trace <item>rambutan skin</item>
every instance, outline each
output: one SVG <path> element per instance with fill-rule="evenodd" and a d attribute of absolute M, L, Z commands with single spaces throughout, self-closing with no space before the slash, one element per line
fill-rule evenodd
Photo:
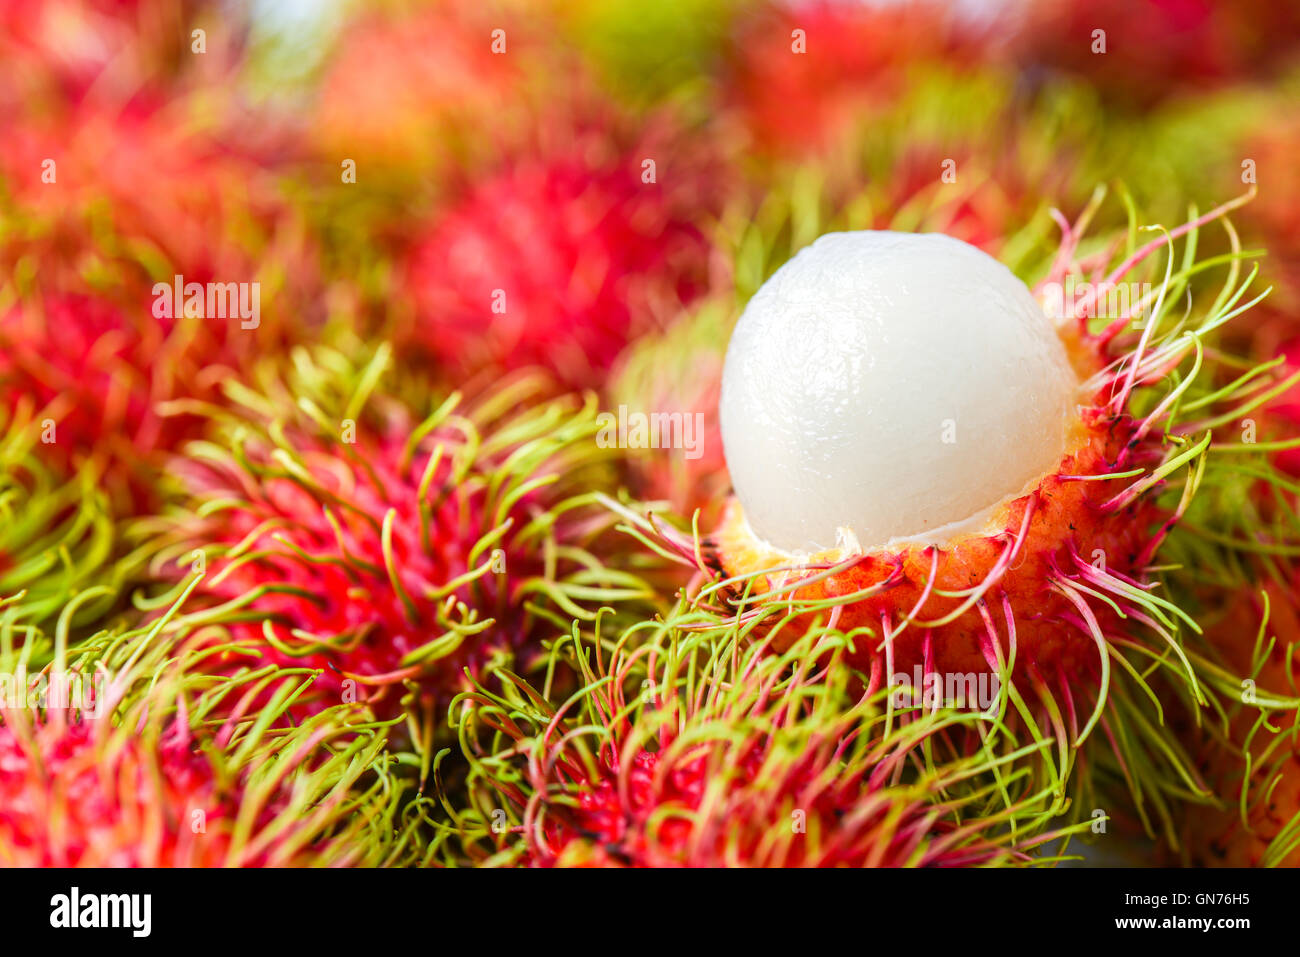
<path fill-rule="evenodd" d="M 125 103 L 90 97 L 47 112 L 24 102 L 10 125 L 11 147 L 0 160 L 0 214 L 10 226 L 0 240 L 0 403 L 29 403 L 56 427 L 47 452 L 72 468 L 93 460 L 120 511 L 140 514 L 155 509 L 159 459 L 196 434 L 193 417 L 161 413 L 174 400 L 215 401 L 221 381 L 273 353 L 322 319 L 320 271 L 300 213 L 286 199 L 271 148 L 251 137 L 235 147 L 223 125 L 231 120 L 179 123 L 196 101 L 143 92 Z M 197 299 L 220 314 L 190 309 L 169 294 L 176 284 L 204 289 Z M 217 298 L 209 284 L 237 290 L 235 303 L 250 311 L 246 316 Z M 283 134 L 268 123 L 273 141 Z"/>
<path fill-rule="evenodd" d="M 959 867 L 1011 862 L 1015 856 L 992 844 L 948 851 L 924 849 L 922 837 L 938 841 L 956 829 L 927 810 L 920 800 L 910 807 L 906 796 L 879 796 L 850 772 L 821 788 L 811 785 L 824 771 L 824 755 L 809 755 L 801 766 L 790 769 L 791 780 L 807 782 L 807 791 L 777 795 L 764 786 L 765 754 L 756 746 L 748 757 L 722 767 L 707 754 L 663 770 L 658 753 L 638 751 L 624 774 L 615 766 L 602 767 L 600 776 L 568 786 L 577 802 L 567 809 L 557 804 L 544 837 L 525 859 L 531 867 L 854 867 Z"/>
<path fill-rule="evenodd" d="M 803 867 L 866 866 L 871 852 L 863 848 L 834 848 L 823 854 L 809 844 L 803 832 L 792 831 L 791 842 L 769 860 L 760 846 L 795 812 L 793 796 L 772 805 L 773 795 L 746 794 L 749 789 L 758 790 L 763 767 L 762 752 L 756 748 L 750 757 L 727 770 L 728 813 L 750 825 L 719 834 L 714 845 L 699 840 L 699 828 L 691 819 L 716 787 L 717 768 L 704 755 L 660 773 L 660 755 L 643 750 L 636 752 L 625 774 L 616 766 L 602 767 L 600 776 L 576 785 L 577 805 L 548 827 L 545 842 L 527 862 L 534 867 L 679 867 L 762 866 Z M 797 808 L 813 820 L 810 826 L 818 834 L 834 833 L 841 821 L 863 798 L 850 781 L 838 781 L 816 797 L 811 806 Z M 817 768 L 808 767 L 794 773 L 814 777 Z M 900 833 L 898 852 L 907 841 Z M 904 851 L 893 863 L 906 859 Z"/>
<path fill-rule="evenodd" d="M 350 866 L 379 863 L 384 844 L 360 838 L 359 828 L 380 809 L 348 792 L 360 771 L 329 776 L 333 788 L 311 781 L 310 752 L 274 759 L 283 764 L 304 763 L 303 773 L 268 791 L 263 780 L 254 799 L 247 769 L 222 770 L 210 752 L 175 723 L 160 737 L 134 729 L 113 727 L 111 719 L 17 718 L 11 711 L 0 730 L 0 862 L 7 867 L 223 867 Z M 373 749 L 365 757 L 375 769 L 382 765 Z M 354 806 L 349 814 L 342 813 L 350 799 Z"/>
<path fill-rule="evenodd" d="M 708 547 L 723 573 L 754 581 L 754 594 L 785 593 L 800 601 L 846 600 L 833 611 L 836 626 L 845 632 L 863 627 L 883 636 L 861 638 L 852 663 L 880 680 L 885 663 L 908 675 L 917 666 L 942 673 L 976 673 L 998 668 L 998 661 L 1011 661 L 1010 638 L 1016 641 L 1015 667 L 1023 674 L 1096 676 L 1097 644 L 1077 634 L 1089 626 L 1079 618 L 1079 608 L 1053 584 L 1063 576 L 1087 575 L 1094 562 L 1105 575 L 1140 576 L 1144 551 L 1160 518 L 1150 501 L 1138 500 L 1117 511 L 1106 503 L 1124 489 L 1123 480 L 1086 481 L 1076 477 L 1111 473 L 1137 428 L 1129 418 L 1087 410 L 1072 442 L 1078 445 L 1033 491 L 1006 504 L 991 521 L 1001 532 L 964 534 L 946 546 L 914 545 L 852 557 L 839 551 L 809 557 L 809 567 L 795 575 L 751 574 L 757 570 L 787 566 L 788 557 L 759 543 L 745 523 L 741 506 L 734 500 Z M 965 598 L 992 575 L 998 579 L 982 602 L 992 609 L 999 628 L 990 630 L 986 611 Z M 913 609 L 924 607 L 921 627 L 902 628 L 897 637 L 889 637 Z M 1120 623 L 1113 609 L 1103 607 L 1096 612 L 1103 632 Z M 1014 637 L 1003 631 L 1002 601 L 1015 612 Z M 824 576 L 814 568 L 839 566 Z M 815 580 L 799 586 L 801 576 Z"/>
<path fill-rule="evenodd" d="M 526 92 L 525 81 L 535 81 L 535 71 L 521 70 L 520 61 L 536 54 L 532 18 L 509 17 L 505 55 L 492 52 L 492 30 L 503 24 L 488 11 L 466 3 L 452 2 L 407 10 L 369 13 L 353 18 L 327 63 L 310 128 L 323 154 L 352 158 L 361 165 L 363 178 L 380 169 L 388 178 L 403 167 L 420 167 L 447 157 L 468 143 L 466 134 L 475 128 L 485 114 L 509 111 L 511 102 Z M 433 141 L 441 143 L 437 152 L 427 148 Z"/>
<path fill-rule="evenodd" d="M 162 420 L 153 413 L 148 359 L 160 355 L 165 332 L 156 324 L 129 321 L 119 306 L 103 298 L 86 295 L 50 296 L 37 306 L 14 306 L 0 317 L 0 390 L 11 409 L 26 400 L 34 410 L 49 418 L 54 427 L 45 452 L 64 459 L 64 465 L 86 459 L 115 442 L 125 442 L 136 453 L 159 446 L 165 429 Z"/>
<path fill-rule="evenodd" d="M 1286 64 L 1295 51 L 1300 18 L 1294 7 L 1253 0 L 1220 4 L 1206 0 L 1103 0 L 1085 5 L 1066 0 L 1036 0 L 1026 6 L 1010 50 L 1018 62 L 1048 71 L 1076 75 L 1116 103 L 1128 107 L 1149 107 L 1161 100 L 1268 75 Z"/>
<path fill-rule="evenodd" d="M 47 433 L 42 424 L 20 417 L 19 406 L 14 406 L 15 418 L 5 424 L 0 417 L 0 602 L 13 622 L 24 628 L 47 628 L 64 614 L 74 637 L 112 608 L 122 579 L 115 562 L 119 535 L 107 497 L 99 486 L 99 474 L 89 467 L 74 472 L 66 470 L 39 437 Z M 29 665 L 41 661 L 49 652 L 29 646 Z"/>

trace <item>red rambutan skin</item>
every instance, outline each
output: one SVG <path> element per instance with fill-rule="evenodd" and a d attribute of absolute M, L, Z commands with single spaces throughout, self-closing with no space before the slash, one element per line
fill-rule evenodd
<path fill-rule="evenodd" d="M 156 89 L 197 77 L 227 75 L 243 38 L 245 25 L 238 20 L 239 10 L 220 6 L 223 30 L 208 29 L 203 56 L 195 56 L 191 49 L 193 24 L 213 21 L 205 14 L 216 13 L 220 5 L 209 0 L 5 0 L 0 5 L 0 58 L 8 68 L 0 79 L 0 116 L 8 103 L 39 101 L 45 108 L 78 103 L 92 96 L 116 97 L 132 87 Z"/>
<path fill-rule="evenodd" d="M 1278 421 L 1280 434 L 1285 438 L 1300 437 L 1300 382 L 1281 395 L 1267 407 L 1267 414 Z M 1300 373 L 1300 337 L 1284 344 L 1279 351 L 1285 360 L 1284 364 L 1286 373 L 1291 376 Z M 1276 457 L 1277 467 L 1292 476 L 1300 477 L 1300 447 L 1280 450 Z"/>
<path fill-rule="evenodd" d="M 360 256 L 379 248 L 396 266 L 382 311 L 392 324 L 384 331 L 407 352 L 433 361 L 446 381 L 475 388 L 506 372 L 532 365 L 549 369 L 564 387 L 603 389 L 618 352 L 643 333 L 662 328 L 708 286 L 712 246 L 705 233 L 720 210 L 730 178 L 719 174 L 723 150 L 667 106 L 643 116 L 612 101 L 574 50 L 559 42 L 546 12 L 530 9 L 525 17 L 456 3 L 404 14 L 367 16 L 343 37 L 318 106 L 320 146 L 330 156 L 358 158 L 356 186 L 373 200 L 358 229 L 369 236 Z M 506 53 L 493 52 L 494 41 L 506 43 Z"/>
<path fill-rule="evenodd" d="M 1076 605 L 1052 586 L 1062 575 L 1075 576 L 1102 557 L 1106 574 L 1138 577 L 1157 516 L 1152 506 L 1140 498 L 1118 513 L 1103 506 L 1123 488 L 1123 480 L 1079 481 L 1068 477 L 1109 473 L 1135 430 L 1131 419 L 1085 410 L 1082 441 L 1032 492 L 1007 504 L 994 521 L 1004 530 L 995 535 L 970 533 L 946 547 L 910 545 L 896 552 L 874 552 L 820 580 L 797 588 L 770 575 L 758 576 L 754 592 L 791 592 L 799 600 L 822 600 L 851 595 L 875 586 L 881 593 L 835 607 L 832 619 L 843 632 L 866 626 L 880 636 L 882 627 L 892 631 L 912 609 L 923 607 L 920 621 L 944 620 L 967 604 L 965 598 L 933 593 L 976 589 L 1011 554 L 1005 572 L 983 599 L 998 625 L 993 630 L 976 605 L 970 605 L 950 622 L 933 627 L 908 627 L 887 642 L 862 636 L 850 661 L 880 681 L 884 665 L 910 676 L 915 666 L 945 674 L 981 673 L 997 666 L 991 640 L 999 641 L 1001 660 L 1008 660 L 1010 649 L 1001 606 L 1004 600 L 1015 613 L 1016 671 L 1045 677 L 1094 675 L 1099 665 L 1098 650 Z M 781 554 L 763 547 L 748 529 L 738 502 L 733 499 L 713 542 L 717 559 L 729 575 L 783 566 Z M 1119 621 L 1113 610 L 1101 605 L 1093 610 L 1104 634 Z M 788 644 L 799 629 L 790 629 L 790 636 L 776 642 Z"/>
<path fill-rule="evenodd" d="M 1025 860 L 1024 850 L 1004 826 L 1008 818 L 957 793 L 973 768 L 932 762 L 972 731 L 964 715 L 916 715 L 921 725 L 878 709 L 838 659 L 825 665 L 812 661 L 816 635 L 776 656 L 766 641 L 722 648 L 677 630 L 676 621 L 699 622 L 697 614 L 669 615 L 645 644 L 639 624 L 608 648 L 575 646 L 575 664 L 584 688 L 575 695 L 547 680 L 548 691 L 529 687 L 514 675 L 501 676 L 505 697 L 481 687 L 458 697 L 450 707 L 470 769 L 467 781 L 473 804 L 463 815 L 450 809 L 464 843 L 451 859 L 541 867 L 564 866 L 706 867 L 947 866 Z M 1008 815 L 1026 807 L 1014 796 Z"/>
<path fill-rule="evenodd" d="M 625 777 L 626 805 L 620 792 L 619 779 L 616 769 L 603 768 L 610 776 L 596 779 L 580 794 L 578 806 L 571 811 L 565 824 L 552 823 L 548 829 L 547 840 L 555 850 L 555 854 L 539 854 L 531 863 L 540 866 L 622 866 L 627 865 L 654 866 L 655 861 L 680 860 L 686 856 L 691 825 L 681 818 L 667 818 L 659 829 L 654 844 L 648 841 L 643 830 L 647 813 L 669 801 L 697 808 L 705 786 L 698 767 L 673 772 L 660 788 L 655 785 L 656 754 L 642 750 L 636 754 Z"/>
<path fill-rule="evenodd" d="M 124 104 L 84 103 L 57 117 L 22 116 L 9 128 L 10 146 L 0 160 L 0 172 L 13 198 L 12 215 L 40 223 L 39 238 L 9 237 L 0 246 L 6 266 L 28 254 L 40 258 L 39 284 L 50 292 L 70 289 L 89 267 L 114 266 L 114 281 L 124 286 L 123 298 L 152 305 L 154 282 L 171 282 L 178 273 L 188 282 L 255 281 L 270 259 L 282 268 L 286 296 L 292 293 L 297 308 L 309 308 L 319 284 L 315 255 L 296 212 L 286 203 L 275 166 L 291 152 L 288 132 L 265 117 L 236 115 L 199 127 L 182 121 L 189 104 L 144 94 Z M 269 288 L 263 294 L 264 322 L 279 315 Z M 46 160 L 53 160 L 53 182 L 44 181 Z M 227 125 L 249 131 L 236 140 Z M 237 349 L 239 336 L 231 335 L 227 347 Z"/>
<path fill-rule="evenodd" d="M 1271 355 L 1279 339 L 1300 336 L 1300 169 L 1294 158 L 1300 149 L 1300 108 L 1294 101 L 1268 114 L 1268 120 L 1234 146 L 1241 156 L 1253 161 L 1260 184 L 1260 201 L 1244 208 L 1241 219 L 1249 235 L 1256 234 L 1268 254 L 1261 264 L 1266 273 L 1279 287 L 1266 303 L 1252 328 L 1261 354 Z"/>
<path fill-rule="evenodd" d="M 182 735 L 172 734 L 157 744 L 130 737 L 107 746 L 106 730 L 92 721 L 65 721 L 55 718 L 33 724 L 24 720 L 17 730 L 11 721 L 0 726 L 0 861 L 7 866 L 74 867 L 149 867 L 214 866 L 225 862 L 230 842 L 219 822 L 234 819 L 237 809 L 228 796 L 220 793 L 209 761 Z M 196 833 L 190 825 L 202 813 L 203 831 Z"/>
<path fill-rule="evenodd" d="M 233 332 L 223 320 L 154 317 L 150 302 L 89 292 L 50 292 L 20 301 L 0 315 L 0 402 L 11 409 L 25 408 L 42 434 L 41 455 L 48 465 L 67 472 L 89 466 L 100 474 L 117 510 L 134 514 L 150 511 L 158 504 L 157 473 L 161 454 L 172 451 L 199 434 L 200 421 L 194 414 L 166 410 L 165 403 L 178 399 L 217 400 L 219 383 L 252 358 L 251 348 L 233 348 L 241 334 L 236 317 Z M 256 338 L 248 331 L 246 347 Z"/>

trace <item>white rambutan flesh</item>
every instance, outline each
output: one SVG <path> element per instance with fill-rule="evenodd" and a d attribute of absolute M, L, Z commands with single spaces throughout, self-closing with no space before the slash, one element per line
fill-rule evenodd
<path fill-rule="evenodd" d="M 1063 454 L 1078 383 L 1056 329 L 1025 285 L 1004 266 L 974 247 L 945 235 L 866 231 L 824 235 L 777 271 L 751 299 L 732 334 L 725 361 L 720 411 L 724 447 L 735 490 L 753 534 L 786 551 L 812 552 L 846 542 L 872 548 L 897 540 L 941 540 L 980 522 L 1001 502 L 1022 492 L 1056 466 Z"/>

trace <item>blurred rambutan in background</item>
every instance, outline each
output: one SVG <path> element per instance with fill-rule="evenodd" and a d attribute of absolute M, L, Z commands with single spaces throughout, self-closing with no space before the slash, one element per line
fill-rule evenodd
<path fill-rule="evenodd" d="M 1035 0 L 1027 5 L 1013 49 L 1014 62 L 1026 71 L 1080 76 L 1118 106 L 1130 109 L 1148 107 L 1166 98 L 1191 97 L 1222 85 L 1251 80 L 1268 80 L 1296 62 L 1300 47 L 1300 10 L 1295 5 L 1264 0 L 1236 0 L 1227 4 L 1213 0 L 1094 0 L 1085 4 L 1068 0 Z"/>
<path fill-rule="evenodd" d="M 548 368 L 570 387 L 603 387 L 617 354 L 642 335 L 662 329 L 709 286 L 712 250 L 708 235 L 710 217 L 719 215 L 724 183 L 717 168 L 669 119 L 635 126 L 597 106 L 591 119 L 542 118 L 538 146 L 503 158 L 490 173 L 467 180 L 454 201 L 418 232 L 407 262 L 406 280 L 416 312 L 409 338 L 458 379 L 531 365 Z"/>

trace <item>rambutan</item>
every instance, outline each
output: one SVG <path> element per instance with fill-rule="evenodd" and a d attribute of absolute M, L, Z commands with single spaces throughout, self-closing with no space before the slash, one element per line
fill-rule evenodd
<path fill-rule="evenodd" d="M 440 212 L 415 241 L 404 269 L 415 309 L 414 328 L 398 338 L 432 354 L 441 367 L 462 377 L 536 365 L 549 369 L 567 386 L 579 388 L 603 386 L 618 353 L 639 335 L 666 327 L 679 311 L 708 288 L 710 245 L 701 225 L 719 209 L 719 198 L 698 160 L 699 151 L 685 146 L 664 122 L 639 125 L 635 137 L 619 134 L 614 116 L 568 117 L 560 115 L 561 134 L 545 116 L 537 118 L 550 145 L 512 153 L 491 172 L 463 184 L 458 201 Z"/>
<path fill-rule="evenodd" d="M 813 666 L 806 639 L 782 655 L 765 655 L 759 645 L 740 648 L 726 626 L 680 609 L 664 622 L 634 626 L 615 643 L 606 665 L 598 642 L 586 647 L 576 634 L 570 660 L 581 675 L 583 688 L 556 707 L 548 703 L 550 689 L 535 690 L 507 675 L 500 695 L 479 687 L 451 704 L 470 765 L 468 806 L 451 808 L 463 859 L 480 865 L 681 867 L 686 866 L 971 866 L 1024 862 L 1030 848 L 1056 836 L 1035 834 L 1034 816 L 1043 817 L 1043 795 L 1021 793 L 1024 773 L 1004 774 L 1004 791 L 979 778 L 1013 759 L 981 757 L 939 764 L 949 736 L 977 735 L 971 715 L 926 713 L 918 708 L 889 715 L 878 697 L 856 697 L 849 689 L 846 670 Z"/>
<path fill-rule="evenodd" d="M 308 712 L 342 700 L 366 700 L 385 716 L 403 713 L 432 722 L 433 708 L 463 687 L 466 674 L 527 649 L 554 627 L 564 632 L 574 617 L 591 617 L 585 602 L 611 602 L 645 592 L 632 573 L 604 567 L 586 548 L 611 524 L 608 513 L 593 504 L 591 491 L 608 469 L 611 454 L 597 446 L 595 403 L 563 399 L 533 404 L 542 387 L 534 377 L 515 378 L 467 404 L 457 393 L 429 403 L 426 385 L 416 384 L 417 406 L 376 390 L 381 380 L 393 374 L 390 350 L 381 347 L 363 367 L 328 349 L 295 352 L 293 375 L 264 383 L 261 393 L 242 387 L 229 389 L 234 412 L 215 414 L 212 441 L 193 444 L 173 468 L 184 487 L 172 512 L 159 522 L 141 523 L 142 537 L 166 536 L 153 566 L 159 575 L 196 572 L 203 580 L 197 597 L 208 609 L 190 614 L 214 623 L 243 650 L 229 659 L 237 663 L 252 649 L 276 664 L 320 669 L 318 680 L 295 707 Z M 429 727 L 412 727 L 417 741 L 426 743 Z M 413 693 L 401 704 L 403 685 Z"/>
<path fill-rule="evenodd" d="M 282 171 L 297 149 L 286 120 L 269 111 L 257 112 L 229 92 L 233 64 L 226 64 L 224 73 L 189 84 L 175 84 L 161 91 L 128 68 L 86 96 L 60 102 L 16 96 L 6 130 L 10 146 L 0 158 L 1 207 L 15 222 L 3 238 L 7 265 L 29 251 L 42 254 L 41 279 L 64 274 L 130 275 L 143 269 L 151 281 L 168 281 L 176 271 L 195 281 L 261 279 L 268 283 L 307 283 L 315 278 L 298 214 L 286 200 Z M 215 54 L 187 55 L 187 61 L 217 64 Z M 275 312 L 268 289 L 268 314 Z"/>
<path fill-rule="evenodd" d="M 301 672 L 269 677 L 265 671 L 222 680 L 204 675 L 184 641 L 159 640 L 160 628 L 151 626 L 124 633 L 104 632 L 85 645 L 72 668 L 65 668 L 63 654 L 37 675 L 26 675 L 27 652 L 4 647 L 6 697 L 0 717 L 0 859 L 6 866 L 117 867 L 372 865 L 389 860 L 399 843 L 393 817 L 400 794 L 387 769 L 385 727 L 369 722 L 357 706 L 335 706 L 297 725 L 285 722 L 286 707 L 303 688 Z M 215 724 L 208 717 L 228 695 L 243 699 Z M 259 714 L 245 713 L 253 693 L 268 702 Z M 14 675 L 40 679 L 25 681 L 15 701 Z"/>
<path fill-rule="evenodd" d="M 1043 73 L 1054 72 L 1080 76 L 1113 101 L 1141 108 L 1165 99 L 1274 74 L 1300 52 L 1300 13 L 1292 6 L 1260 0 L 1220 3 L 1209 0 L 1101 0 L 1084 5 L 1068 0 L 1035 0 L 1013 24 L 1017 32 L 1010 50 L 1017 61 Z"/>
<path fill-rule="evenodd" d="M 228 73 L 231 58 L 238 52 L 245 26 L 241 11 L 207 0 L 8 0 L 0 5 L 0 56 L 10 68 L 0 80 L 0 107 L 19 102 L 38 102 L 47 108 L 76 103 L 97 95 L 120 95 L 121 90 L 145 83 L 154 89 L 183 82 L 193 73 Z M 207 29 L 202 57 L 193 55 L 191 32 L 196 23 Z"/>
<path fill-rule="evenodd" d="M 750 207 L 739 203 L 724 216 L 723 238 L 718 242 L 734 262 L 732 282 L 719 281 L 713 285 L 734 285 L 738 296 L 751 295 L 792 250 L 802 247 L 824 229 L 871 227 L 950 233 L 993 254 L 1005 247 L 1021 256 L 1034 242 L 1035 226 L 1008 233 L 1021 197 L 1029 193 L 1018 183 L 1009 194 L 1004 188 L 1005 176 L 963 164 L 960 182 L 942 183 L 935 176 L 947 149 L 936 146 L 932 163 L 907 160 L 895 172 L 875 165 L 893 154 L 887 149 L 863 159 L 870 169 L 869 184 L 844 197 L 812 167 L 802 168 L 783 189 L 766 190 Z M 739 307 L 727 296 L 714 295 L 701 301 L 662 332 L 648 334 L 633 342 L 620 356 L 605 392 L 610 409 L 655 416 L 672 427 L 677 416 L 696 416 L 700 423 L 690 434 L 691 448 L 638 447 L 630 441 L 627 455 L 632 493 L 638 497 L 665 501 L 676 514 L 689 518 L 697 508 L 703 509 L 702 528 L 717 524 L 728 481 L 716 416 L 725 350 Z"/>
<path fill-rule="evenodd" d="M 1287 446 L 1277 449 L 1279 467 L 1292 476 L 1300 477 L 1300 438 L 1294 438 L 1300 434 L 1300 378 L 1275 400 L 1266 411 L 1279 422 L 1282 434 L 1293 436 L 1289 439 L 1280 440 Z M 1283 367 L 1290 378 L 1300 376 L 1300 338 L 1287 341 L 1281 348 L 1280 354 L 1284 361 Z"/>
<path fill-rule="evenodd" d="M 371 12 L 351 19 L 327 63 L 314 106 L 316 115 L 311 127 L 322 151 L 336 157 L 334 168 L 346 158 L 357 164 L 359 184 L 380 174 L 390 179 L 408 167 L 423 171 L 475 146 L 467 132 L 482 132 L 480 125 L 486 116 L 494 116 L 506 127 L 516 103 L 525 98 L 542 71 L 525 67 L 538 52 L 536 15 L 521 17 L 502 3 L 478 4 L 447 2 L 400 11 Z"/>
<path fill-rule="evenodd" d="M 1209 800 L 1183 805 L 1180 826 L 1165 836 L 1170 859 L 1201 865 L 1300 865 L 1300 754 L 1296 734 L 1300 697 L 1295 678 L 1300 636 L 1300 614 L 1296 597 L 1300 584 L 1300 524 L 1296 509 L 1300 488 L 1287 472 L 1284 456 L 1300 444 L 1292 429 L 1281 427 L 1272 406 L 1295 388 L 1296 372 L 1276 360 L 1264 363 L 1219 352 L 1217 386 L 1237 392 L 1236 406 L 1201 421 L 1217 431 L 1199 489 L 1162 549 L 1171 599 L 1191 613 L 1204 630 L 1204 639 L 1190 655 L 1207 679 L 1209 707 L 1198 712 L 1175 708 L 1173 726 L 1210 786 Z"/>
<path fill-rule="evenodd" d="M 157 416 L 155 404 L 180 397 L 216 398 L 218 382 L 284 345 L 289 327 L 296 330 L 320 320 L 319 272 L 299 216 L 285 200 L 275 172 L 256 148 L 230 149 L 221 131 L 186 122 L 197 102 L 140 103 L 81 102 L 61 116 L 20 116 L 9 129 L 11 147 L 0 161 L 0 212 L 11 226 L 0 239 L 0 262 L 8 277 L 0 288 L 0 400 L 34 400 L 57 425 L 58 437 L 50 451 L 63 453 L 73 468 L 95 457 L 114 500 L 126 510 L 146 511 L 152 506 L 157 452 L 174 450 L 194 424 Z"/>
<path fill-rule="evenodd" d="M 1292 565 L 1283 563 L 1289 581 L 1237 586 L 1206 618 L 1207 641 L 1225 667 L 1242 678 L 1232 694 L 1223 694 L 1216 719 L 1189 734 L 1221 804 L 1187 806 L 1181 828 L 1181 858 L 1199 866 L 1300 866 L 1300 741 L 1297 737 L 1296 709 L 1300 706 L 1300 685 L 1296 685 L 1300 651 L 1300 616 L 1295 597 L 1300 575 Z"/>
<path fill-rule="evenodd" d="M 1293 95 L 1283 97 L 1287 104 L 1268 112 L 1268 121 L 1260 122 L 1235 146 L 1243 158 L 1236 163 L 1233 171 L 1241 175 L 1246 164 L 1261 184 L 1262 201 L 1249 211 L 1244 223 L 1252 235 L 1256 232 L 1270 254 L 1264 264 L 1267 275 L 1280 283 L 1285 307 L 1270 317 L 1276 325 L 1283 325 L 1287 338 L 1300 335 L 1300 231 L 1300 175 L 1293 158 L 1300 145 L 1300 112 Z"/>
<path fill-rule="evenodd" d="M 356 161 L 355 176 L 320 217 L 329 253 L 345 262 L 382 337 L 437 367 L 443 381 L 471 391 L 512 370 L 541 365 L 568 388 L 602 388 L 618 353 L 640 335 L 665 328 L 681 309 L 708 288 L 713 250 L 708 233 L 724 206 L 729 179 L 718 174 L 726 152 L 698 121 L 668 103 L 637 112 L 609 97 L 570 46 L 558 41 L 549 12 L 506 5 L 482 9 L 457 3 L 401 15 L 367 18 L 358 33 L 344 38 L 320 105 L 328 154 Z M 374 66 L 375 50 L 382 47 L 384 63 Z M 430 48 L 442 53 L 431 71 Z"/>
<path fill-rule="evenodd" d="M 1213 415 L 1197 419 L 1192 411 L 1229 408 L 1243 387 L 1197 384 L 1212 331 L 1252 305 L 1232 256 L 1227 283 L 1197 325 L 1170 316 L 1193 275 L 1196 229 L 1239 204 L 1238 200 L 1127 253 L 1109 272 L 1110 248 L 1074 263 L 1082 226 L 1065 224 L 1065 242 L 1039 293 L 1059 318 L 1055 326 L 1022 283 L 988 257 L 945 237 L 866 233 L 829 237 L 779 271 L 750 303 L 729 348 L 720 410 L 728 464 L 737 490 L 718 529 L 701 541 L 657 526 L 682 561 L 703 573 L 695 601 L 739 622 L 782 621 L 857 636 L 848 660 L 875 690 L 914 670 L 939 676 L 987 673 L 1033 690 L 1020 716 L 1048 726 L 1060 744 L 1062 761 L 1100 725 L 1135 793 L 1160 780 L 1156 765 L 1196 788 L 1196 772 L 1167 745 L 1159 720 L 1133 719 L 1153 697 L 1142 669 L 1171 664 L 1192 704 L 1205 700 L 1183 638 L 1197 623 L 1160 593 L 1159 548 L 1191 502 L 1206 469 Z M 1131 299 L 1113 308 L 1102 306 L 1111 289 L 1159 248 L 1171 253 L 1160 283 L 1138 285 Z M 1135 762 L 1129 719 L 1153 751 Z M 1187 235 L 1183 264 L 1176 269 L 1171 244 Z M 785 627 L 776 647 L 802 631 Z"/>
<path fill-rule="evenodd" d="M 10 409 L 26 404 L 43 428 L 44 456 L 66 468 L 75 468 L 97 458 L 126 464 L 128 468 L 150 450 L 164 446 L 167 427 L 154 412 L 150 365 L 162 352 L 166 330 L 141 315 L 135 317 L 107 299 L 91 295 L 48 296 L 13 306 L 0 315 L 0 395 Z"/>

